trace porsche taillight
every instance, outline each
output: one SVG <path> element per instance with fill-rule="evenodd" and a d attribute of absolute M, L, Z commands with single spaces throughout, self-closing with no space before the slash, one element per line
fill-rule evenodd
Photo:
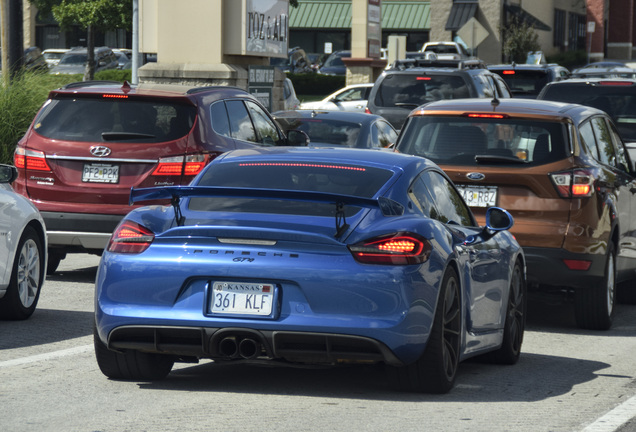
<path fill-rule="evenodd" d="M 593 174 L 590 170 L 578 169 L 576 170 L 551 173 L 550 176 L 555 187 L 560 196 L 564 198 L 582 198 L 591 196 L 593 192 L 595 179 Z"/>
<path fill-rule="evenodd" d="M 171 176 L 178 175 L 195 176 L 204 168 L 211 159 L 209 155 L 205 154 L 197 154 L 193 155 L 179 156 L 160 158 L 156 167 L 152 174 L 156 176 Z"/>
<path fill-rule="evenodd" d="M 361 263 L 367 264 L 400 265 L 419 264 L 428 260 L 431 250 L 431 246 L 428 240 L 416 234 L 410 233 L 393 233 L 395 234 L 385 235 L 366 240 L 350 246 L 349 248 L 355 260 Z"/>
<path fill-rule="evenodd" d="M 17 168 L 22 169 L 26 168 L 27 169 L 41 171 L 52 171 L 48 164 L 46 160 L 44 152 L 32 150 L 27 150 L 23 148 L 16 148 L 14 155 L 14 164 Z"/>
<path fill-rule="evenodd" d="M 119 253 L 137 254 L 145 251 L 154 240 L 154 233 L 147 228 L 133 221 L 125 220 L 118 225 L 110 239 L 107 250 L 110 252 Z"/>

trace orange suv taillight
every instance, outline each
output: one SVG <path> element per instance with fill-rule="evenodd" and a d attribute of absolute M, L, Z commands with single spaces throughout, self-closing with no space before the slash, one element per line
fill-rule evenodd
<path fill-rule="evenodd" d="M 588 170 L 578 169 L 579 170 L 566 171 L 551 173 L 550 176 L 559 195 L 564 198 L 579 198 L 588 197 L 592 195 L 594 189 L 593 186 L 595 179 L 592 172 Z"/>
<path fill-rule="evenodd" d="M 209 155 L 205 154 L 198 154 L 194 155 L 178 156 L 172 157 L 160 158 L 157 166 L 151 175 L 160 176 L 171 176 L 178 175 L 195 176 L 204 168 L 211 159 Z"/>
<path fill-rule="evenodd" d="M 46 160 L 44 152 L 32 150 L 27 150 L 23 148 L 16 148 L 14 155 L 14 164 L 17 168 L 22 169 L 26 168 L 26 169 L 42 171 L 52 171 L 48 164 Z"/>

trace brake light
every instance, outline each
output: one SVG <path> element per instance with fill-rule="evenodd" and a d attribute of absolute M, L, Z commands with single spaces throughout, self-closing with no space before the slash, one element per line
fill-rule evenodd
<path fill-rule="evenodd" d="M 503 73 L 503 75 L 514 75 L 516 72 L 513 70 L 504 70 Z"/>
<path fill-rule="evenodd" d="M 431 245 L 427 240 L 413 233 L 394 233 L 396 234 L 387 235 L 374 238 L 349 246 L 349 248 L 355 260 L 361 263 L 367 264 L 400 265 L 419 264 L 427 261 L 431 252 Z"/>
<path fill-rule="evenodd" d="M 431 79 L 431 77 L 416 77 L 416 80 L 419 81 L 430 81 Z"/>
<path fill-rule="evenodd" d="M 48 164 L 46 160 L 44 152 L 32 150 L 26 150 L 23 148 L 16 148 L 14 155 L 14 165 L 18 168 L 35 170 L 42 171 L 52 171 Z"/>
<path fill-rule="evenodd" d="M 151 175 L 162 176 L 173 176 L 178 175 L 195 176 L 206 166 L 210 159 L 209 155 L 201 154 L 194 155 L 178 156 L 172 157 L 160 158 L 157 166 Z"/>
<path fill-rule="evenodd" d="M 502 119 L 507 118 L 510 116 L 503 114 L 497 114 L 477 113 L 467 113 L 466 116 L 470 118 L 481 118 Z"/>
<path fill-rule="evenodd" d="M 103 98 L 120 99 L 127 99 L 128 97 L 128 95 L 110 94 L 103 94 L 102 96 Z"/>
<path fill-rule="evenodd" d="M 605 86 L 629 86 L 633 85 L 633 83 L 629 81 L 602 81 L 601 80 L 600 85 Z"/>
<path fill-rule="evenodd" d="M 133 221 L 125 220 L 118 225 L 110 239 L 107 250 L 110 252 L 135 254 L 144 252 L 154 240 L 154 233 L 145 227 Z"/>
<path fill-rule="evenodd" d="M 573 170 L 553 173 L 549 174 L 559 195 L 564 198 L 580 198 L 592 196 L 593 191 L 593 186 L 595 179 L 592 173 L 587 170 Z"/>
<path fill-rule="evenodd" d="M 365 108 L 365 113 L 369 114 L 373 114 L 372 113 L 368 107 Z"/>

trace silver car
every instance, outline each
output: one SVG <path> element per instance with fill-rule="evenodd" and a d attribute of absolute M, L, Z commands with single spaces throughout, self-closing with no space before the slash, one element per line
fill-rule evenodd
<path fill-rule="evenodd" d="M 18 177 L 18 170 L 12 165 L 0 165 L 0 319 L 5 320 L 11 319 L 20 320 L 29 318 L 35 310 L 46 273 L 46 265 L 47 245 L 45 224 L 37 209 L 29 200 L 14 192 L 11 183 Z"/>

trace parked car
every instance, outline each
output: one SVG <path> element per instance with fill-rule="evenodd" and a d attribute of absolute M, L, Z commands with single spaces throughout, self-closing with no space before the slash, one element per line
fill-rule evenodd
<path fill-rule="evenodd" d="M 489 208 L 487 226 L 480 228 L 448 177 L 435 165 L 425 159 L 389 152 L 356 149 L 264 148 L 230 152 L 214 160 L 189 186 L 133 189 L 131 202 L 170 199 L 174 207 L 144 207 L 129 213 L 115 231 L 100 262 L 96 280 L 95 349 L 98 366 L 108 378 L 154 380 L 167 376 L 176 360 L 190 362 L 207 357 L 219 362 L 264 361 L 301 365 L 321 365 L 386 363 L 398 389 L 443 393 L 453 388 L 460 360 L 483 354 L 489 362 L 514 364 L 520 355 L 525 325 L 526 295 L 523 251 L 507 229 L 514 223 L 505 209 Z"/>
<path fill-rule="evenodd" d="M 124 70 L 131 69 L 132 65 L 132 49 L 117 48 L 119 49 L 113 49 L 113 52 L 117 58 L 118 64 L 117 69 Z"/>
<path fill-rule="evenodd" d="M 370 94 L 367 106 L 367 112 L 383 116 L 393 125 L 396 130 L 400 130 L 404 121 L 412 110 L 424 104 L 440 99 L 473 98 L 510 98 L 511 94 L 505 81 L 498 75 L 488 70 L 483 62 L 476 60 L 440 60 L 407 59 L 396 61 L 390 69 L 385 70 L 375 82 Z"/>
<path fill-rule="evenodd" d="M 441 60 L 446 59 L 457 60 L 468 59 L 470 56 L 464 47 L 460 43 L 449 41 L 438 41 L 436 42 L 428 42 L 424 43 L 420 51 L 422 53 L 426 53 L 428 52 L 435 53 L 437 58 Z"/>
<path fill-rule="evenodd" d="M 23 58 L 24 64 L 24 68 L 28 70 L 37 71 L 48 71 L 48 66 L 40 48 L 35 46 L 25 48 Z"/>
<path fill-rule="evenodd" d="M 351 51 L 347 50 L 339 50 L 330 54 L 320 68 L 318 72 L 325 75 L 331 75 L 346 76 L 346 67 L 342 59 L 351 57 Z"/>
<path fill-rule="evenodd" d="M 0 247 L 0 320 L 12 319 L 17 320 L 27 319 L 34 313 L 45 278 L 47 243 L 45 224 L 36 207 L 27 199 L 15 193 L 10 185 L 18 176 L 17 168 L 9 165 L 0 165 L 0 218 L 2 229 Z"/>
<path fill-rule="evenodd" d="M 624 66 L 612 66 L 610 67 L 591 67 L 575 69 L 572 73 L 572 78 L 636 78 L 636 69 L 631 68 Z"/>
<path fill-rule="evenodd" d="M 582 104 L 603 110 L 611 117 L 616 125 L 621 136 L 625 142 L 636 143 L 636 79 L 612 78 L 608 79 L 598 78 L 589 78 L 585 79 L 573 79 L 549 85 L 539 94 L 538 99 Z"/>
<path fill-rule="evenodd" d="M 50 48 L 52 49 L 47 49 L 42 52 L 44 58 L 49 68 L 51 68 L 59 63 L 60 58 L 70 49 L 56 48 Z"/>
<path fill-rule="evenodd" d="M 576 322 L 580 328 L 602 330 L 610 328 L 614 314 L 617 283 L 634 279 L 636 272 L 636 187 L 635 168 L 611 119 L 605 112 L 582 105 L 512 98 L 495 101 L 481 99 L 434 102 L 413 112 L 407 122 L 396 146 L 399 152 L 427 157 L 438 163 L 453 180 L 479 220 L 483 222 L 488 206 L 506 207 L 515 219 L 515 226 L 511 230 L 523 248 L 527 258 L 528 280 L 532 287 L 574 292 Z M 625 296 L 636 299 L 636 289 L 631 281 Z"/>
<path fill-rule="evenodd" d="M 87 48 L 78 47 L 71 49 L 62 56 L 57 65 L 50 69 L 49 73 L 57 75 L 64 74 L 83 74 L 87 63 Z M 117 69 L 118 65 L 117 58 L 111 49 L 107 47 L 96 47 L 94 51 L 95 63 L 95 72 L 113 69 Z"/>
<path fill-rule="evenodd" d="M 559 81 L 569 78 L 571 74 L 567 68 L 556 64 L 507 64 L 489 65 L 487 69 L 500 75 L 506 82 L 511 92 L 514 97 L 529 98 L 536 98 L 545 85 L 550 82 Z"/>
<path fill-rule="evenodd" d="M 272 114 L 274 118 L 285 131 L 298 130 L 306 133 L 309 138 L 309 145 L 320 147 L 344 146 L 358 148 L 387 148 L 396 142 L 397 134 L 393 127 L 383 117 L 366 113 L 306 110 L 297 110 L 295 111 L 279 111 Z"/>
<path fill-rule="evenodd" d="M 366 108 L 368 98 L 374 83 L 363 83 L 350 85 L 340 89 L 319 101 L 305 102 L 300 105 L 300 109 L 323 110 L 350 111 L 357 112 L 364 112 Z"/>
<path fill-rule="evenodd" d="M 270 65 L 280 68 L 282 71 L 296 74 L 314 72 L 311 61 L 309 59 L 305 51 L 299 47 L 293 47 L 288 50 L 288 58 L 270 58 Z"/>
<path fill-rule="evenodd" d="M 288 139 L 270 115 L 254 96 L 237 88 L 212 86 L 199 88 L 173 85 L 147 85 L 131 86 L 126 83 L 80 82 L 53 90 L 15 150 L 15 164 L 21 173 L 14 186 L 18 193 L 31 199 L 41 212 L 48 228 L 49 250 L 49 272 L 54 272 L 61 259 L 69 252 L 85 252 L 101 254 L 112 232 L 124 215 L 130 211 L 128 196 L 131 187 L 188 184 L 213 158 L 231 149 L 307 143 L 307 137 L 296 131 Z"/>

